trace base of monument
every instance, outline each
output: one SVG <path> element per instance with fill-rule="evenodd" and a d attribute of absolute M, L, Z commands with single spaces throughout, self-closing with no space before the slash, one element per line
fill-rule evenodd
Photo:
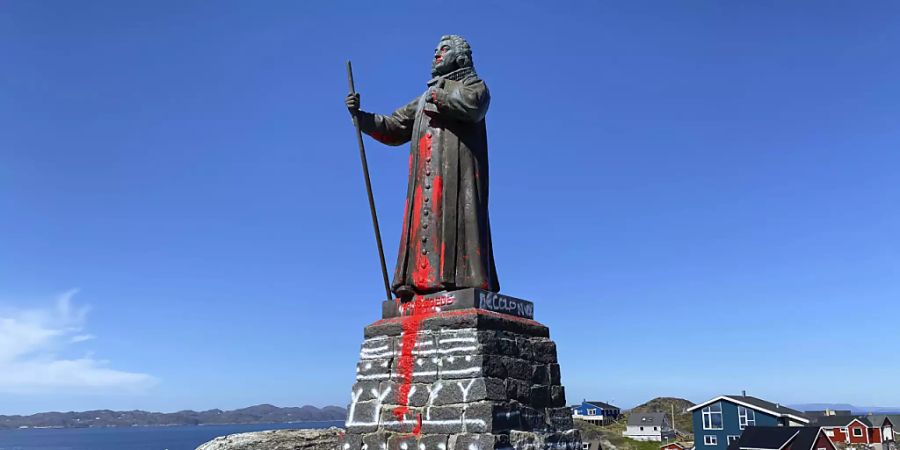
<path fill-rule="evenodd" d="M 541 449 L 580 450 L 580 436 L 574 428 L 570 409 L 566 407 L 564 388 L 561 383 L 555 343 L 550 339 L 547 327 L 530 319 L 477 308 L 441 311 L 419 302 L 409 314 L 381 320 L 366 327 L 344 435 L 339 450 L 487 450 L 502 449 L 535 450 Z"/>
<path fill-rule="evenodd" d="M 444 291 L 418 296 L 414 298 L 433 312 L 460 310 L 473 308 L 495 312 L 522 318 L 533 319 L 534 306 L 532 302 L 489 291 L 476 288 L 466 288 L 458 290 Z M 402 302 L 398 299 L 384 301 L 382 305 L 382 319 L 407 316 L 413 312 L 410 306 L 413 302 Z"/>

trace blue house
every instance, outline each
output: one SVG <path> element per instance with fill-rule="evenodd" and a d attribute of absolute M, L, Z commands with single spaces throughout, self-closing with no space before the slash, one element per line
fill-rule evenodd
<path fill-rule="evenodd" d="M 804 426 L 810 423 L 810 419 L 800 412 L 783 406 L 779 404 L 766 401 L 755 397 L 743 395 L 720 396 L 687 409 L 692 413 L 694 437 L 696 450 L 726 450 L 730 444 L 739 440 L 744 429 L 751 426 L 770 426 L 795 427 Z"/>
<path fill-rule="evenodd" d="M 596 401 L 589 401 L 583 400 L 581 405 L 572 406 L 573 418 L 583 420 L 600 425 L 607 425 L 618 419 L 621 413 L 620 408 L 604 402 Z"/>

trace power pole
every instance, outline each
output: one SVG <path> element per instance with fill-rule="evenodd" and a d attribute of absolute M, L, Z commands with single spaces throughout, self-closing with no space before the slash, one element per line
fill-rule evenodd
<path fill-rule="evenodd" d="M 677 428 L 675 420 L 675 413 L 674 402 L 671 406 L 672 412 L 672 427 L 675 434 L 677 440 Z"/>

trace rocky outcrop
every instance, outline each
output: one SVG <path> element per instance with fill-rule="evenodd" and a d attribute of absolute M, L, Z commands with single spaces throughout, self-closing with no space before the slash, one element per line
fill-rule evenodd
<path fill-rule="evenodd" d="M 313 429 L 275 430 L 235 434 L 219 437 L 199 446 L 196 450 L 335 450 L 339 438 L 343 433 L 342 429 L 333 427 L 328 429 Z"/>

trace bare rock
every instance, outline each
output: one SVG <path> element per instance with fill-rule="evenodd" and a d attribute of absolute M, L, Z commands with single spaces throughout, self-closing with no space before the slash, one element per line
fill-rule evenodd
<path fill-rule="evenodd" d="M 218 437 L 199 446 L 196 450 L 335 450 L 339 439 L 343 432 L 340 428 L 333 427 L 326 429 L 288 429 L 241 433 Z"/>

